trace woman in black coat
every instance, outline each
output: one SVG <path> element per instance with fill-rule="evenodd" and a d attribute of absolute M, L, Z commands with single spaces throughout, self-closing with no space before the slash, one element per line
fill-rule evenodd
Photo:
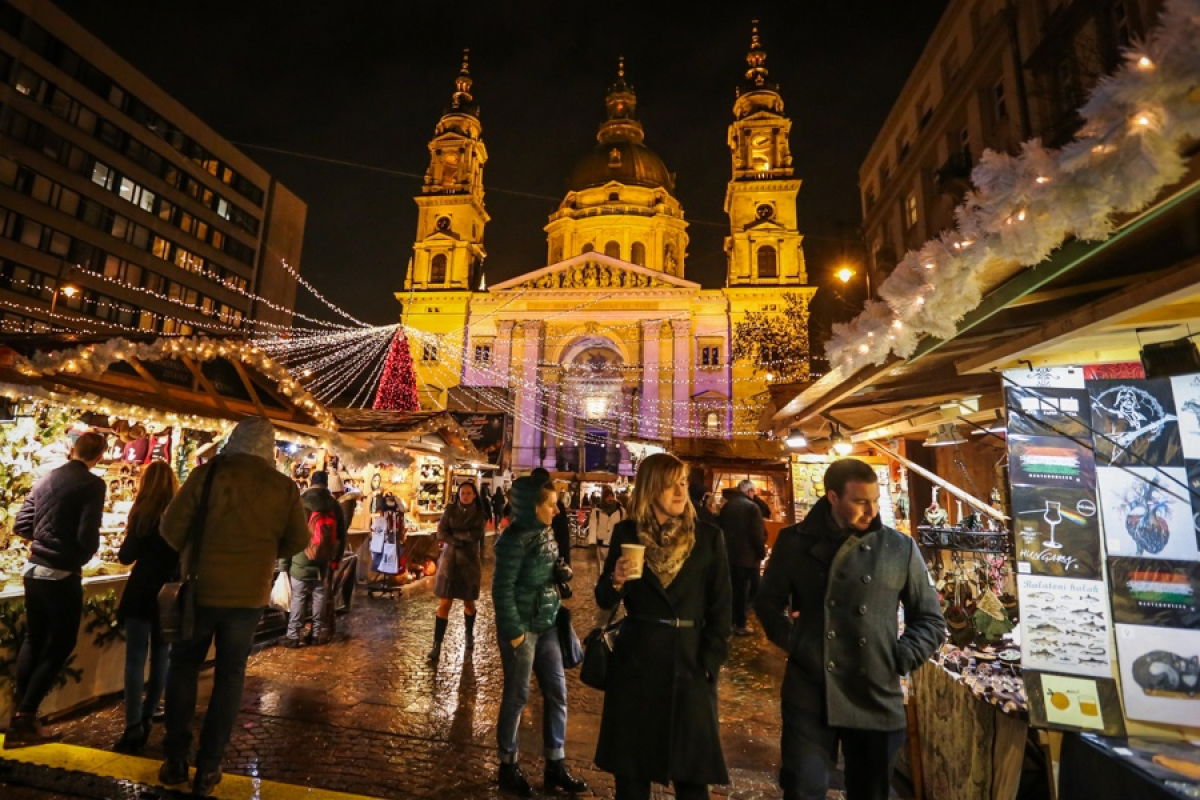
<path fill-rule="evenodd" d="M 480 503 L 474 483 L 466 481 L 457 487 L 455 502 L 447 506 L 439 523 L 438 535 L 444 545 L 437 566 L 434 593 L 440 599 L 435 618 L 435 642 L 428 659 L 436 663 L 440 657 L 441 647 L 448 624 L 448 617 L 455 599 L 462 600 L 464 608 L 465 648 L 472 651 L 474 644 L 475 602 L 479 596 L 482 578 L 482 547 L 487 519 Z"/>
<path fill-rule="evenodd" d="M 688 497 L 687 466 L 669 453 L 651 455 L 638 467 L 629 519 L 617 525 L 595 595 L 600 607 L 610 609 L 623 599 L 627 615 L 621 627 L 608 676 L 596 761 L 598 767 L 616 775 L 616 800 L 640 800 L 649 797 L 651 783 L 673 783 L 676 799 L 708 798 L 708 785 L 729 783 L 719 736 L 717 705 L 717 676 L 727 655 L 731 626 L 731 590 L 727 556 L 719 527 L 698 520 Z M 642 577 L 630 575 L 632 564 L 622 553 L 622 544 L 645 545 Z"/>
<path fill-rule="evenodd" d="M 125 683 L 125 706 L 126 728 L 114 748 L 119 752 L 136 754 L 143 748 L 149 736 L 153 715 L 164 690 L 170 645 L 162 641 L 158 620 L 157 596 L 164 583 L 178 579 L 179 555 L 159 534 L 159 519 L 178 489 L 176 475 L 164 461 L 152 461 L 143 472 L 138 492 L 126 523 L 126 534 L 118 553 L 120 563 L 134 565 L 125 587 L 118 609 L 118 619 L 124 627 L 126 636 Z M 147 656 L 150 662 L 149 682 L 145 680 Z"/>

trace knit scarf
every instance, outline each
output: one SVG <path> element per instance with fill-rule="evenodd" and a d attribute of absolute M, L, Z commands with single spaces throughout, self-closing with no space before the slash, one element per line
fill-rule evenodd
<path fill-rule="evenodd" d="M 668 518 L 664 523 L 659 523 L 651 508 L 644 518 L 638 521 L 637 529 L 639 542 L 645 546 L 645 563 L 653 572 L 664 588 L 668 587 L 673 581 L 691 553 L 695 544 L 695 529 L 694 518 L 689 514 Z"/>

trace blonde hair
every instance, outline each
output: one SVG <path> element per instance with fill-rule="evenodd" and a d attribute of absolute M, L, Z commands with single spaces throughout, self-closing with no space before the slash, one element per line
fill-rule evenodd
<path fill-rule="evenodd" d="M 653 517 L 653 502 L 664 492 L 682 477 L 686 478 L 689 466 L 670 453 L 656 453 L 645 458 L 638 467 L 630 501 L 630 516 L 637 521 L 647 520 Z M 686 502 L 682 517 L 688 520 L 695 520 L 696 512 L 689 496 L 685 492 Z"/>

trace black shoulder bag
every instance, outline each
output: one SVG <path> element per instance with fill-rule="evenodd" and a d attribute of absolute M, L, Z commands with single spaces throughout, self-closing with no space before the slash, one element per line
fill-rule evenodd
<path fill-rule="evenodd" d="M 583 644 L 584 653 L 580 673 L 580 681 L 589 687 L 603 691 L 606 687 L 610 665 L 623 619 L 614 621 L 623 601 L 619 598 L 617 602 L 604 625 L 593 629 L 585 638 Z"/>
<path fill-rule="evenodd" d="M 198 505 L 189 524 L 185 545 L 188 549 L 187 563 L 181 570 L 181 580 L 165 583 L 159 592 L 157 599 L 160 630 L 163 641 L 170 643 L 188 641 L 194 636 L 195 610 L 195 586 L 199 561 L 200 546 L 206 523 L 212 483 L 220 462 L 219 456 L 211 462 L 207 472 Z"/>

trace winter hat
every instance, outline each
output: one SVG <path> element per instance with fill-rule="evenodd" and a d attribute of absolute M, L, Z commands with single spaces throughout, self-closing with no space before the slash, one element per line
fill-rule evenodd
<path fill-rule="evenodd" d="M 311 487 L 329 488 L 329 474 L 325 471 L 314 471 L 311 475 L 309 481 Z"/>
<path fill-rule="evenodd" d="M 273 463 L 275 438 L 273 425 L 269 419 L 259 416 L 243 418 L 234 428 L 221 452 L 225 454 L 245 454 L 257 456 Z"/>
<path fill-rule="evenodd" d="M 510 502 L 515 523 L 523 523 L 527 525 L 540 525 L 536 517 L 536 508 L 539 503 L 542 490 L 548 486 L 548 481 L 540 476 L 531 475 L 520 478 L 513 482 L 510 494 Z"/>

